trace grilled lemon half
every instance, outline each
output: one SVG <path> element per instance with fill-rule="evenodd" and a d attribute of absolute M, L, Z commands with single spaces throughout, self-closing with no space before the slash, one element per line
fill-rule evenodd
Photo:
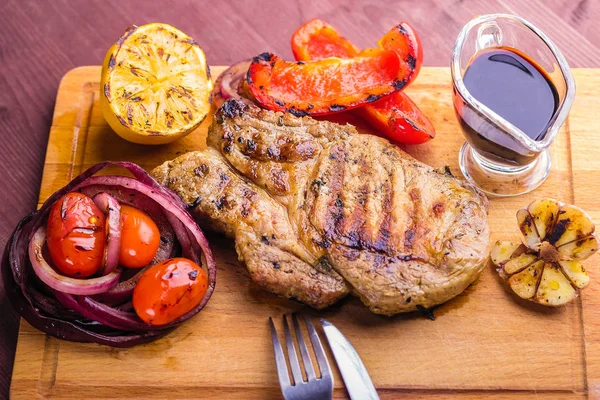
<path fill-rule="evenodd" d="M 100 102 L 104 118 L 117 134 L 128 141 L 143 144 L 162 144 L 171 142 L 192 132 L 204 119 L 210 110 L 213 85 L 204 52 L 194 39 L 170 25 L 159 23 L 152 23 L 138 27 L 132 25 L 107 52 L 102 69 Z"/>

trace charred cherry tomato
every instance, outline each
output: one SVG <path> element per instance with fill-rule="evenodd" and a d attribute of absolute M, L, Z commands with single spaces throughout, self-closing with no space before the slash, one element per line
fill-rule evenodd
<path fill-rule="evenodd" d="M 208 277 L 202 268 L 190 260 L 183 258 L 175 258 L 166 260 L 149 268 L 142 276 L 134 288 L 133 297 L 133 306 L 138 316 L 147 323 L 154 325 L 164 325 L 177 319 L 196 307 L 204 297 L 208 287 Z"/>
<path fill-rule="evenodd" d="M 47 245 L 51 260 L 56 268 L 65 275 L 82 278 L 94 275 L 102 265 L 105 242 L 105 216 L 95 204 L 92 199 L 80 193 L 73 192 L 67 194 L 55 203 L 50 212 L 47 224 Z"/>
<path fill-rule="evenodd" d="M 140 268 L 149 264 L 155 256 L 158 250 L 160 243 L 160 233 L 156 224 L 148 215 L 134 207 L 121 204 L 121 239 L 119 260 L 119 264 L 125 267 L 132 268 Z"/>
<path fill-rule="evenodd" d="M 408 96 L 401 91 L 397 91 L 373 103 L 371 103 L 350 111 L 359 115 L 371 126 L 393 141 L 406 144 L 421 144 L 435 137 L 435 129 L 431 123 Z M 302 61 L 330 57 L 350 58 L 355 57 L 358 52 L 355 46 L 327 23 L 317 19 L 313 19 L 307 22 L 296 31 L 292 38 L 292 49 L 297 61 Z M 391 29 L 379 42 L 379 46 L 396 52 L 401 60 L 401 68 L 404 72 L 412 70 L 408 79 L 407 84 L 412 82 L 420 70 L 423 54 L 421 43 L 414 29 L 408 24 L 404 22 Z"/>
<path fill-rule="evenodd" d="M 322 115 L 356 107 L 400 89 L 405 85 L 405 80 L 397 78 L 400 65 L 399 59 L 395 52 L 383 49 L 372 48 L 364 50 L 354 57 L 346 59 L 328 58 L 303 62 L 287 62 L 270 53 L 264 53 L 254 58 L 248 70 L 247 79 L 250 91 L 256 100 L 265 108 L 277 111 L 287 111 L 297 116 L 309 115 Z"/>

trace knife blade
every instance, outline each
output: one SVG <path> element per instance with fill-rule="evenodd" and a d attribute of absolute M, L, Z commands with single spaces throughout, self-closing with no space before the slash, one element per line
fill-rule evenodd
<path fill-rule="evenodd" d="M 355 349 L 342 333 L 332 324 L 326 320 L 321 318 L 320 320 L 326 337 L 328 341 L 350 397 L 353 400 L 379 400 L 377 392 L 363 363 Z"/>

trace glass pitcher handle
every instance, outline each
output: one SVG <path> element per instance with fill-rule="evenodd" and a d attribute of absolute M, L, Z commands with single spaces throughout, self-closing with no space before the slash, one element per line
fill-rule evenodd
<path fill-rule="evenodd" d="M 501 46 L 503 36 L 502 31 L 496 22 L 491 21 L 483 24 L 478 28 L 476 46 L 476 50 L 479 51 L 491 47 Z"/>

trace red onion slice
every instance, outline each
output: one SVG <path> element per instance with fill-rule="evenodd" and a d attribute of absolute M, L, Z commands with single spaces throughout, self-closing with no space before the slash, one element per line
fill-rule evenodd
<path fill-rule="evenodd" d="M 116 270 L 109 274 L 97 278 L 87 279 L 79 279 L 67 277 L 57 273 L 47 262 L 44 258 L 42 250 L 46 239 L 46 228 L 42 225 L 35 233 L 29 244 L 29 258 L 36 275 L 47 285 L 56 290 L 66 293 L 80 295 L 87 295 L 103 293 L 117 285 L 122 271 L 121 269 Z"/>
<path fill-rule="evenodd" d="M 182 247 L 182 253 L 183 257 L 187 258 L 201 266 L 199 257 L 194 250 L 192 242 L 184 225 L 174 216 L 170 212 L 166 212 L 166 216 L 174 231 L 176 236 Z"/>
<path fill-rule="evenodd" d="M 101 271 L 101 275 L 107 275 L 114 271 L 118 266 L 120 246 L 121 226 L 120 218 L 121 210 L 119 202 L 113 197 L 104 192 L 94 196 L 93 200 L 100 210 L 107 215 L 106 222 L 106 243 L 103 258 L 103 270 Z"/>
<path fill-rule="evenodd" d="M 135 313 L 123 311 L 98 302 L 86 296 L 74 296 L 60 292 L 56 292 L 55 296 L 64 306 L 77 312 L 86 318 L 116 329 L 131 331 L 142 332 L 150 330 L 156 330 L 162 328 L 144 323 Z"/>
<path fill-rule="evenodd" d="M 248 69 L 251 63 L 251 60 L 244 60 L 233 65 L 222 73 L 218 78 L 215 84 L 215 87 L 213 91 L 213 97 L 218 107 L 221 103 L 232 98 L 243 102 L 247 104 L 254 104 L 254 101 L 250 99 L 239 91 L 241 81 L 246 77 Z"/>

